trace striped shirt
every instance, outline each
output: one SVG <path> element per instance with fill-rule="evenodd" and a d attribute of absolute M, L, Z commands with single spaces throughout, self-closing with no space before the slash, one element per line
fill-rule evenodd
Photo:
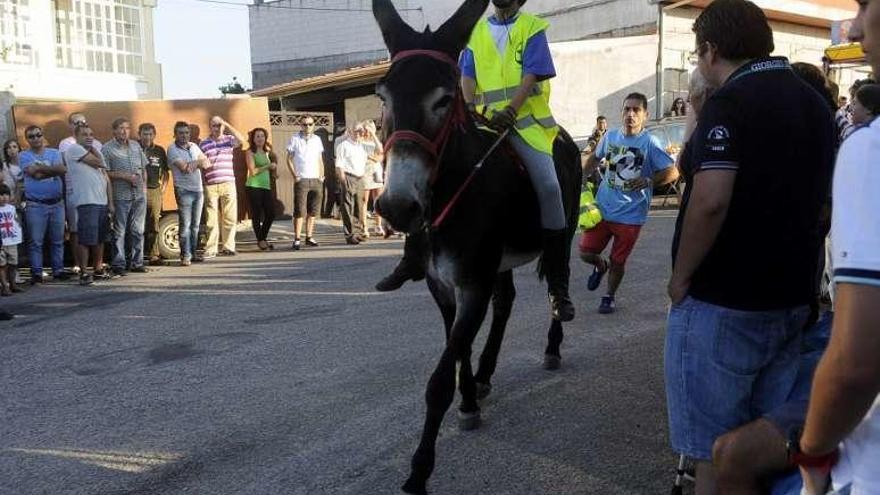
<path fill-rule="evenodd" d="M 230 135 L 224 135 L 217 139 L 209 137 L 200 142 L 201 149 L 208 159 L 212 166 L 205 171 L 205 177 L 206 183 L 210 185 L 230 182 L 234 182 L 235 178 L 233 164 L 233 151 L 237 144 L 235 137 Z"/>

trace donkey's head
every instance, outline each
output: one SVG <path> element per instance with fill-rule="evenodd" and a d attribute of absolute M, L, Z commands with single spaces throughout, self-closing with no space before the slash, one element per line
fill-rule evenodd
<path fill-rule="evenodd" d="M 386 176 L 384 192 L 377 202 L 378 211 L 397 230 L 411 232 L 419 228 L 424 220 L 431 180 L 439 164 L 440 142 L 447 120 L 455 109 L 459 78 L 456 62 L 460 52 L 466 45 L 474 26 L 488 6 L 489 0 L 468 0 L 436 31 L 417 32 L 403 21 L 390 0 L 373 0 L 373 11 L 392 59 L 391 69 L 377 85 L 377 94 L 383 102 L 383 127 L 389 139 L 386 151 Z M 414 50 L 421 50 L 418 55 L 408 56 Z"/>

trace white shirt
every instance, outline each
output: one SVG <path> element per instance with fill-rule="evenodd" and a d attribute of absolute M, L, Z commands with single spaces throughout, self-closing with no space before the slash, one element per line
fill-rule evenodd
<path fill-rule="evenodd" d="M 357 177 L 361 177 L 365 174 L 368 156 L 367 152 L 362 144 L 349 138 L 342 141 L 336 146 L 336 160 L 335 167 L 342 170 L 343 172 Z"/>
<path fill-rule="evenodd" d="M 81 205 L 108 205 L 106 178 L 104 174 L 106 167 L 102 153 L 97 154 L 104 170 L 93 168 L 82 161 L 88 152 L 85 148 L 75 142 L 73 145 L 67 147 L 63 155 L 67 168 L 66 180 L 69 190 L 67 198 L 67 202 L 70 206 L 77 207 Z"/>
<path fill-rule="evenodd" d="M 847 283 L 880 286 L 880 224 L 877 220 L 877 213 L 880 209 L 880 168 L 877 161 L 880 156 L 880 119 L 876 119 L 869 127 L 855 130 L 843 144 L 840 150 L 835 171 L 833 198 L 834 202 L 832 227 L 834 276 L 834 283 Z M 832 480 L 836 490 L 852 482 L 851 495 L 874 495 L 880 493 L 880 395 L 862 421 L 841 444 L 841 460 L 832 472 Z"/>
<path fill-rule="evenodd" d="M 68 136 L 59 142 L 58 149 L 65 161 L 65 166 L 70 166 L 66 161 L 66 151 L 73 145 L 77 144 L 75 136 Z M 65 180 L 66 193 L 68 197 L 74 194 L 72 182 L 71 180 Z M 97 139 L 93 139 L 92 147 L 100 154 L 102 149 L 102 143 Z"/>
<path fill-rule="evenodd" d="M 321 159 L 324 149 L 323 143 L 317 135 L 312 134 L 307 140 L 302 133 L 298 133 L 291 136 L 287 149 L 288 153 L 292 156 L 295 174 L 298 179 L 317 179 L 321 177 L 320 173 Z"/>
<path fill-rule="evenodd" d="M 23 238 L 21 228 L 18 221 L 15 207 L 11 203 L 0 207 L 0 237 L 2 237 L 2 246 L 11 246 L 21 244 Z"/>

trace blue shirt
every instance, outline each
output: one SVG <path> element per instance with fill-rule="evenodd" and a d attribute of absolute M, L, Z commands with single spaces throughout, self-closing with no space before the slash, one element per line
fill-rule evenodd
<path fill-rule="evenodd" d="M 556 73 L 545 32 L 541 31 L 532 36 L 527 42 L 522 55 L 522 73 L 536 75 L 539 81 L 555 77 Z M 493 16 L 488 19 L 490 30 L 495 38 L 500 54 L 505 52 L 507 38 L 506 33 L 510 26 L 516 21 L 518 16 L 501 22 Z M 473 52 L 469 48 L 465 48 L 460 57 L 459 64 L 462 74 L 473 79 L 477 79 Z"/>
<path fill-rule="evenodd" d="M 28 174 L 24 174 L 24 180 L 25 198 L 35 200 L 55 200 L 63 197 L 63 182 L 60 176 L 51 177 L 38 180 Z M 54 167 L 62 165 L 62 159 L 58 150 L 51 148 L 44 148 L 41 154 L 36 154 L 31 150 L 27 150 L 20 153 L 19 163 L 22 171 L 26 171 L 30 167 L 36 164 L 48 165 Z"/>
<path fill-rule="evenodd" d="M 652 187 L 634 191 L 628 190 L 625 185 L 628 181 L 641 177 L 651 178 L 658 172 L 673 166 L 674 160 L 662 146 L 658 138 L 643 130 L 640 134 L 633 136 L 626 136 L 621 129 L 614 129 L 606 133 L 595 152 L 596 159 L 605 159 L 608 169 L 597 193 L 597 204 L 605 221 L 630 225 L 641 225 L 645 223 L 649 209 L 653 191 Z"/>

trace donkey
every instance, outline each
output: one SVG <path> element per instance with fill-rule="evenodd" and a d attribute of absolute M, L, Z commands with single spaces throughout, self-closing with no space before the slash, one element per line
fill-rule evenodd
<path fill-rule="evenodd" d="M 487 393 L 515 293 L 512 270 L 541 256 L 542 244 L 538 201 L 529 179 L 510 150 L 504 147 L 491 151 L 499 135 L 479 129 L 464 108 L 456 59 L 469 39 L 471 31 L 488 6 L 489 0 L 468 0 L 436 31 L 416 32 L 402 20 L 390 0 L 373 0 L 373 12 L 393 60 L 389 71 L 377 85 L 377 94 L 383 102 L 383 126 L 387 133 L 385 190 L 377 202 L 377 208 L 394 229 L 416 235 L 430 225 L 424 246 L 427 260 L 427 284 L 444 320 L 447 344 L 426 388 L 427 412 L 420 443 L 413 457 L 410 476 L 401 489 L 410 494 L 427 494 L 426 483 L 434 468 L 436 439 L 444 416 L 454 399 L 456 384 L 456 363 L 461 397 L 459 416 L 463 428 L 479 425 L 478 380 L 481 396 Z M 554 147 L 554 156 L 569 227 L 567 231 L 569 242 L 574 233 L 582 175 L 578 150 L 568 134 L 562 131 Z M 490 336 L 475 378 L 471 364 L 471 346 L 494 297 L 494 315 Z M 544 367 L 556 367 L 562 333 L 561 323 L 553 322 Z"/>

